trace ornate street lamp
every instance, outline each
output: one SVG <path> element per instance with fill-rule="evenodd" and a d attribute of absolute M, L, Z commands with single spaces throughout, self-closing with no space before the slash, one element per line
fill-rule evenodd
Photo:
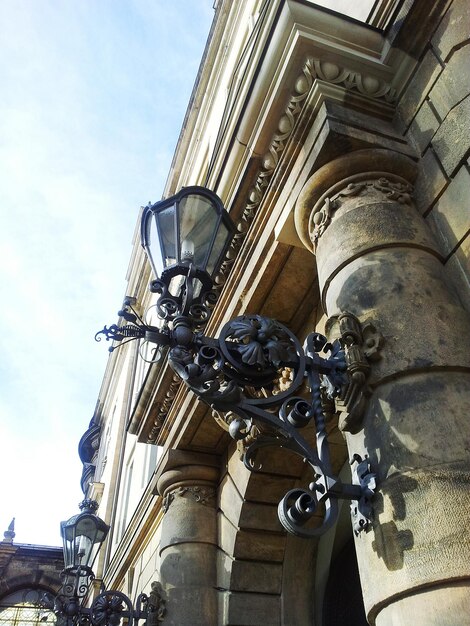
<path fill-rule="evenodd" d="M 120 344 L 125 340 L 144 339 L 160 346 L 168 346 L 168 363 L 192 391 L 215 411 L 224 415 L 230 436 L 245 443 L 244 464 L 252 471 L 256 471 L 255 453 L 261 448 L 275 446 L 288 449 L 301 456 L 311 467 L 313 475 L 308 487 L 290 490 L 278 504 L 279 519 L 286 530 L 298 536 L 309 537 L 320 535 L 333 525 L 338 516 L 338 498 L 351 500 L 354 532 L 358 533 L 368 527 L 371 519 L 370 502 L 375 490 L 375 475 L 371 472 L 368 459 L 353 455 L 353 484 L 345 484 L 332 473 L 325 423 L 324 404 L 338 398 L 349 403 L 357 401 L 369 367 L 367 359 L 379 345 L 377 334 L 372 333 L 366 341 L 365 330 L 353 315 L 344 312 L 337 321 L 341 336 L 331 344 L 319 333 L 310 333 L 304 347 L 288 328 L 275 320 L 257 315 L 244 315 L 228 322 L 222 329 L 218 338 L 207 337 L 203 332 L 217 298 L 213 287 L 215 274 L 220 266 L 235 229 L 219 198 L 209 190 L 199 187 L 188 187 L 169 199 L 147 206 L 143 211 L 141 225 L 141 241 L 155 276 L 149 289 L 159 295 L 155 308 L 162 323 L 159 328 L 145 323 L 134 309 L 135 298 L 127 297 L 119 314 L 124 322 L 101 330 L 95 337 L 99 341 L 101 335 Z M 315 424 L 316 444 L 313 448 L 299 431 L 310 424 Z M 308 523 L 324 504 L 322 526 L 313 526 Z M 311 393 L 305 398 L 305 382 Z"/>
<path fill-rule="evenodd" d="M 149 612 L 158 613 L 162 618 L 165 611 L 165 602 L 158 592 L 157 583 L 152 583 L 152 591 L 149 596 L 142 593 L 138 596 L 134 607 L 130 599 L 121 592 L 113 590 L 103 590 L 93 601 L 89 607 L 84 605 L 89 593 L 90 586 L 95 578 L 92 567 L 101 546 L 105 540 L 110 528 L 106 523 L 95 514 L 98 506 L 94 500 L 86 499 L 80 505 L 81 512 L 60 525 L 63 542 L 64 561 L 65 567 L 61 574 L 62 586 L 54 599 L 48 594 L 44 596 L 42 603 L 45 608 L 53 609 L 58 619 L 58 623 L 68 626 L 118 626 L 123 619 L 127 626 L 132 626 L 142 619 L 147 620 Z"/>

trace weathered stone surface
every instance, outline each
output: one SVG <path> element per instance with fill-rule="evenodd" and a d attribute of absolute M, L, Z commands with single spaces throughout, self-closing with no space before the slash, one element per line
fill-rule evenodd
<path fill-rule="evenodd" d="M 455 47 L 470 38 L 470 5 L 467 0 L 454 0 L 444 16 L 431 41 L 434 50 L 442 62 L 446 60 Z"/>
<path fill-rule="evenodd" d="M 450 275 L 458 289 L 458 294 L 463 307 L 470 313 L 470 233 L 462 242 L 459 247 L 452 255 L 446 265 L 446 269 L 449 271 Z"/>
<path fill-rule="evenodd" d="M 410 614 L 421 606 L 416 591 L 426 586 L 447 586 L 454 578 L 470 579 L 470 489 L 470 421 L 470 360 L 466 340 L 470 335 L 470 321 L 450 283 L 429 229 L 403 190 L 379 199 L 360 186 L 367 178 L 367 170 L 349 177 L 347 187 L 338 160 L 328 167 L 330 189 L 325 191 L 326 169 L 312 176 L 297 206 L 311 211 L 310 232 L 316 245 L 319 281 L 325 312 L 331 316 L 348 310 L 363 321 L 370 319 L 385 337 L 382 358 L 373 363 L 368 381 L 371 389 L 361 429 L 355 435 L 347 434 L 348 449 L 361 455 L 367 454 L 377 476 L 378 492 L 373 502 L 374 516 L 372 529 L 355 540 L 366 610 L 371 624 L 384 605 L 397 605 L 396 612 L 390 607 L 388 624 L 403 624 L 395 618 L 400 612 L 401 597 L 414 595 L 416 602 L 409 605 Z M 459 602 L 455 601 L 448 623 L 459 624 Z M 330 194 L 341 186 L 344 192 L 339 202 L 331 206 L 338 196 Z M 429 623 L 427 614 L 422 616 L 420 626 Z M 336 187 L 330 180 L 336 170 Z"/>
<path fill-rule="evenodd" d="M 337 274 L 326 292 L 325 305 L 331 316 L 347 309 L 361 319 L 371 319 L 384 337 L 384 350 L 381 359 L 375 362 L 369 377 L 369 383 L 373 385 L 388 377 L 432 367 L 470 367 L 470 354 L 462 338 L 470 335 L 470 321 L 457 296 L 439 259 L 427 252 L 414 248 L 391 248 L 369 252 L 366 257 L 354 259 Z M 421 333 L 416 332 L 416 327 L 421 327 Z"/>
<path fill-rule="evenodd" d="M 25 544 L 19 544 L 0 541 L 0 596 L 6 595 L 20 588 L 42 588 L 55 594 L 61 585 L 60 574 L 64 567 L 62 548 Z"/>
<path fill-rule="evenodd" d="M 447 256 L 451 254 L 461 240 L 466 236 L 470 229 L 470 175 L 466 167 L 462 166 L 458 171 L 456 175 L 437 202 L 433 208 L 427 219 L 431 228 L 441 240 L 443 253 Z"/>
<path fill-rule="evenodd" d="M 470 96 L 468 96 L 451 110 L 435 135 L 432 141 L 432 145 L 446 173 L 450 177 L 465 158 L 470 146 Z"/>
<path fill-rule="evenodd" d="M 421 214 L 425 215 L 429 210 L 436 198 L 448 182 L 446 177 L 438 160 L 435 155 L 433 150 L 428 148 L 418 165 L 419 171 L 415 184 L 414 198 L 417 208 Z"/>
<path fill-rule="evenodd" d="M 375 624 L 377 626 L 389 626 L 393 624 L 408 624 L 411 615 L 413 615 L 413 626 L 466 626 L 468 622 L 468 615 L 470 615 L 470 589 L 466 581 L 461 581 L 421 590 L 409 597 L 404 596 L 397 605 L 385 606 L 378 615 Z"/>
<path fill-rule="evenodd" d="M 233 563 L 232 568 L 231 587 L 232 591 L 239 591 L 256 592 L 274 594 L 281 594 L 282 564 L 278 563 L 267 563 L 263 562 L 247 561 L 236 559 Z"/>
<path fill-rule="evenodd" d="M 269 531 L 281 532 L 282 528 L 278 520 L 276 504 L 264 504 L 257 502 L 247 502 L 241 496 L 230 475 L 226 475 L 223 480 L 219 489 L 219 508 L 235 527 L 239 527 L 242 529 L 263 529 Z"/>
<path fill-rule="evenodd" d="M 285 534 L 269 533 L 264 530 L 256 531 L 244 531 L 240 530 L 234 526 L 219 512 L 218 519 L 219 546 L 224 552 L 232 557 L 249 560 L 259 560 L 273 562 L 282 562 L 283 558 L 285 542 Z"/>
<path fill-rule="evenodd" d="M 418 246 L 434 253 L 437 247 L 434 239 L 423 221 L 412 206 L 395 202 L 382 201 L 377 197 L 360 196 L 350 202 L 358 205 L 357 210 L 347 210 L 343 213 L 343 206 L 336 211 L 331 222 L 319 239 L 317 251 L 319 279 L 325 284 L 329 283 L 332 277 L 346 262 L 352 256 L 365 255 L 369 251 L 382 247 L 390 246 L 413 247 Z M 325 250 L 330 249 L 335 241 L 338 248 L 336 254 L 324 254 Z M 366 223 L 368 228 L 363 228 Z M 327 311 L 330 316 L 332 311 Z"/>
<path fill-rule="evenodd" d="M 424 587 L 437 589 L 446 587 L 459 578 L 467 588 L 467 607 L 469 598 L 470 526 L 470 476 L 468 463 L 447 465 L 442 464 L 419 470 L 411 470 L 395 475 L 381 486 L 381 493 L 374 502 L 375 518 L 372 530 L 356 540 L 357 555 L 366 610 L 371 623 L 384 605 L 384 599 L 393 597 L 399 613 L 402 598 L 409 596 L 408 608 L 414 613 L 413 622 L 421 626 L 446 624 L 460 626 L 466 623 L 461 612 L 461 599 L 449 597 L 449 614 L 444 614 L 438 604 L 433 606 L 433 611 L 419 613 L 421 595 L 415 592 Z M 384 626 L 392 623 L 399 624 L 407 622 L 382 620 L 378 622 Z"/>
<path fill-rule="evenodd" d="M 445 119 L 450 110 L 462 100 L 470 93 L 470 73 L 468 68 L 470 67 L 470 45 L 468 45 L 454 52 L 447 65 L 439 76 L 434 86 L 429 94 L 429 98 L 441 119 Z"/>
<path fill-rule="evenodd" d="M 283 567 L 281 563 L 272 563 L 235 559 L 220 551 L 219 550 L 217 558 L 217 584 L 218 588 L 234 591 L 250 591 L 262 593 L 281 593 L 282 581 L 282 571 Z"/>
<path fill-rule="evenodd" d="M 442 68 L 436 56 L 429 50 L 413 76 L 399 103 L 399 109 L 402 117 L 406 124 L 411 123 L 416 111 L 426 97 L 440 73 Z"/>
<path fill-rule="evenodd" d="M 163 495 L 170 490 L 186 484 L 195 485 L 213 484 L 218 480 L 220 471 L 219 469 L 220 461 L 217 456 L 207 454 L 175 449 L 169 449 L 161 461 L 156 472 L 155 480 L 157 487 L 156 493 Z"/>
<path fill-rule="evenodd" d="M 414 183 L 417 173 L 417 167 L 413 160 L 402 154 L 378 148 L 356 151 L 333 160 L 317 170 L 313 176 L 304 185 L 296 203 L 294 219 L 296 228 L 300 239 L 307 248 L 313 251 L 313 245 L 310 235 L 310 227 L 312 220 L 312 214 L 318 209 L 317 204 L 322 204 L 333 188 L 339 192 L 341 183 L 345 188 L 353 176 L 360 175 L 362 180 L 366 180 L 365 172 L 386 172 L 395 177 L 399 177 L 410 183 Z"/>
<path fill-rule="evenodd" d="M 224 626 L 280 626 L 281 622 L 281 601 L 280 596 L 274 595 L 266 595 L 254 593 L 232 593 L 223 595 L 219 625 Z"/>
<path fill-rule="evenodd" d="M 470 374 L 448 371 L 418 373 L 381 385 L 374 391 L 369 403 L 364 421 L 364 432 L 354 436 L 348 435 L 349 446 L 362 454 L 362 448 L 366 450 L 377 473 L 380 484 L 395 475 L 397 471 L 443 464 L 457 463 L 462 459 L 468 458 L 470 447 L 470 378 Z M 440 415 L 446 415 L 446 420 L 439 420 Z"/>
<path fill-rule="evenodd" d="M 216 578 L 217 529 L 216 506 L 216 487 L 219 476 L 219 459 L 211 455 L 190 452 L 175 449 L 167 451 L 157 476 L 159 493 L 163 494 L 166 510 L 161 524 L 160 555 L 160 574 L 162 584 L 168 598 L 166 623 L 176 626 L 198 624 L 202 626 L 215 625 L 217 613 Z"/>
<path fill-rule="evenodd" d="M 410 127 L 409 131 L 406 135 L 417 147 L 420 153 L 424 153 L 440 124 L 440 120 L 436 116 L 428 101 L 426 99 L 422 104 Z"/>

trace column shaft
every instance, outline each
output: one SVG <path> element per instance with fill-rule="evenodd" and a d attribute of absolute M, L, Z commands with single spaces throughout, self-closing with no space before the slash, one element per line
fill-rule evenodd
<path fill-rule="evenodd" d="M 367 454 L 378 477 L 379 493 L 375 499 L 373 530 L 357 537 L 356 546 L 366 609 L 370 622 L 380 626 L 407 625 L 411 614 L 415 625 L 438 626 L 466 624 L 470 613 L 470 401 L 469 319 L 448 281 L 431 232 L 413 205 L 411 184 L 415 167 L 408 158 L 383 150 L 367 150 L 342 157 L 324 167 L 311 178 L 298 201 L 296 221 L 304 239 L 316 254 L 322 302 L 328 316 L 334 317 L 347 310 L 364 323 L 370 319 L 385 338 L 380 360 L 373 364 L 368 381 L 369 397 L 361 425 L 346 435 L 350 453 Z"/>
<path fill-rule="evenodd" d="M 172 450 L 161 470 L 157 485 L 159 493 L 163 495 L 165 513 L 162 523 L 162 531 L 160 545 L 160 571 L 161 581 L 168 598 L 165 624 L 176 626 L 215 626 L 217 622 L 216 569 L 217 534 L 216 507 L 216 487 L 219 476 L 218 462 L 216 458 L 208 455 Z"/>

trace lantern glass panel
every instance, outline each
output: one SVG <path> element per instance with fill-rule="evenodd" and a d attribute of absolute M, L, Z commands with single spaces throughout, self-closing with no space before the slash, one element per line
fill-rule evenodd
<path fill-rule="evenodd" d="M 176 263 L 177 259 L 175 217 L 175 206 L 173 205 L 156 213 L 155 217 L 157 225 L 159 242 L 161 254 L 161 268 L 163 269 Z M 161 271 L 157 264 L 157 272 Z"/>
<path fill-rule="evenodd" d="M 230 238 L 232 237 L 232 232 L 222 220 L 221 220 L 209 258 L 207 265 L 207 272 L 212 275 L 217 270 L 220 263 L 222 255 Z"/>
<path fill-rule="evenodd" d="M 209 199 L 201 195 L 192 194 L 182 198 L 179 205 L 179 230 L 181 262 L 191 262 L 201 269 L 205 269 L 212 242 L 219 218 L 216 208 Z"/>

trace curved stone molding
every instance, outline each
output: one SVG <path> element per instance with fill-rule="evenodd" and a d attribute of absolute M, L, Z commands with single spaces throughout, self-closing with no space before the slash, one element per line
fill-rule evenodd
<path fill-rule="evenodd" d="M 387 102 L 392 103 L 396 101 L 397 97 L 397 90 L 392 85 L 384 81 L 371 73 L 366 74 L 349 69 L 333 62 L 311 57 L 308 61 L 310 71 L 313 76 L 331 84 L 340 85 L 344 86 L 347 90 L 355 90 L 365 96 L 376 99 L 383 99 Z"/>
<path fill-rule="evenodd" d="M 176 496 L 191 495 L 199 502 L 206 499 L 205 489 L 212 490 L 219 478 L 219 462 L 217 458 L 206 454 L 174 449 L 167 452 L 167 457 L 162 461 L 157 474 L 157 492 L 165 498 L 167 494 L 178 492 Z"/>

